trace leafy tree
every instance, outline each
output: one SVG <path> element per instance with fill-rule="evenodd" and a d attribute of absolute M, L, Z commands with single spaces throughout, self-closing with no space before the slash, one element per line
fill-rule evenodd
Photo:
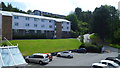
<path fill-rule="evenodd" d="M 98 34 L 101 38 L 101 39 L 105 40 L 104 39 L 108 37 L 110 32 L 109 27 L 110 29 L 109 24 L 109 20 L 108 22 L 110 15 L 110 14 L 108 10 L 105 6 L 101 6 L 100 8 L 96 8 L 94 12 L 93 13 L 93 18 L 94 18 L 92 26 L 93 30 L 93 32 Z"/>
<path fill-rule="evenodd" d="M 67 20 L 71 21 L 71 29 L 74 31 L 78 31 L 78 24 L 79 20 L 78 20 L 76 15 L 75 14 L 71 14 L 67 16 L 66 19 L 69 19 Z"/>
<path fill-rule="evenodd" d="M 1 2 L 2 8 L 2 10 L 6 11 L 7 9 L 6 4 L 5 6 L 4 2 Z"/>
<path fill-rule="evenodd" d="M 75 9 L 75 13 L 78 19 L 81 20 L 82 20 L 82 9 L 78 7 Z"/>
<path fill-rule="evenodd" d="M 27 13 L 28 14 L 32 13 L 32 10 L 28 10 Z"/>

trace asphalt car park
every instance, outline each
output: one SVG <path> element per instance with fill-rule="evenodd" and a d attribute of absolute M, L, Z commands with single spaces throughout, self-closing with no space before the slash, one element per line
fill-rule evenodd
<path fill-rule="evenodd" d="M 118 56 L 118 53 L 116 52 L 112 52 L 108 53 L 73 53 L 74 58 L 73 56 L 73 58 L 61 57 L 53 56 L 53 60 L 47 64 L 46 64 L 42 66 L 90 66 L 93 64 L 91 63 L 96 63 L 100 61 L 101 60 L 103 60 L 107 58 L 108 57 L 114 57 Z M 32 66 L 33 65 L 39 65 L 41 64 L 37 64 L 29 63 L 28 65 Z"/>

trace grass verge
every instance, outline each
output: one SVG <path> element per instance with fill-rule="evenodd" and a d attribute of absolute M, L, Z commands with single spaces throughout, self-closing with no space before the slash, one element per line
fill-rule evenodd
<path fill-rule="evenodd" d="M 18 46 L 20 50 L 24 56 L 30 55 L 34 53 L 49 53 L 63 51 L 73 49 L 77 49 L 80 45 L 81 43 L 76 39 L 40 39 L 36 40 L 14 40 L 10 41 L 11 43 L 15 45 L 16 44 L 18 43 L 20 45 Z"/>

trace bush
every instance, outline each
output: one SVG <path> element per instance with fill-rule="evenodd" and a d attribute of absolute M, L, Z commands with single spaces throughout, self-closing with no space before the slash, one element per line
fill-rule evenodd
<path fill-rule="evenodd" d="M 78 48 L 86 48 L 87 50 L 87 52 L 96 53 L 101 53 L 101 50 L 102 46 L 93 45 L 88 43 L 86 44 L 82 43 L 80 47 Z"/>

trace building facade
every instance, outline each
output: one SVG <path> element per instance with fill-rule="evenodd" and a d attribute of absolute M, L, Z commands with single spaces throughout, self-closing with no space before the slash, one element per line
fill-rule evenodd
<path fill-rule="evenodd" d="M 36 38 L 34 39 L 39 38 L 69 38 L 70 36 L 71 25 L 70 21 L 63 19 L 54 18 L 41 16 L 33 15 L 26 14 L 13 12 L 1 11 L 0 12 L 0 32 L 2 37 L 6 37 L 8 39 L 21 39 Z"/>

